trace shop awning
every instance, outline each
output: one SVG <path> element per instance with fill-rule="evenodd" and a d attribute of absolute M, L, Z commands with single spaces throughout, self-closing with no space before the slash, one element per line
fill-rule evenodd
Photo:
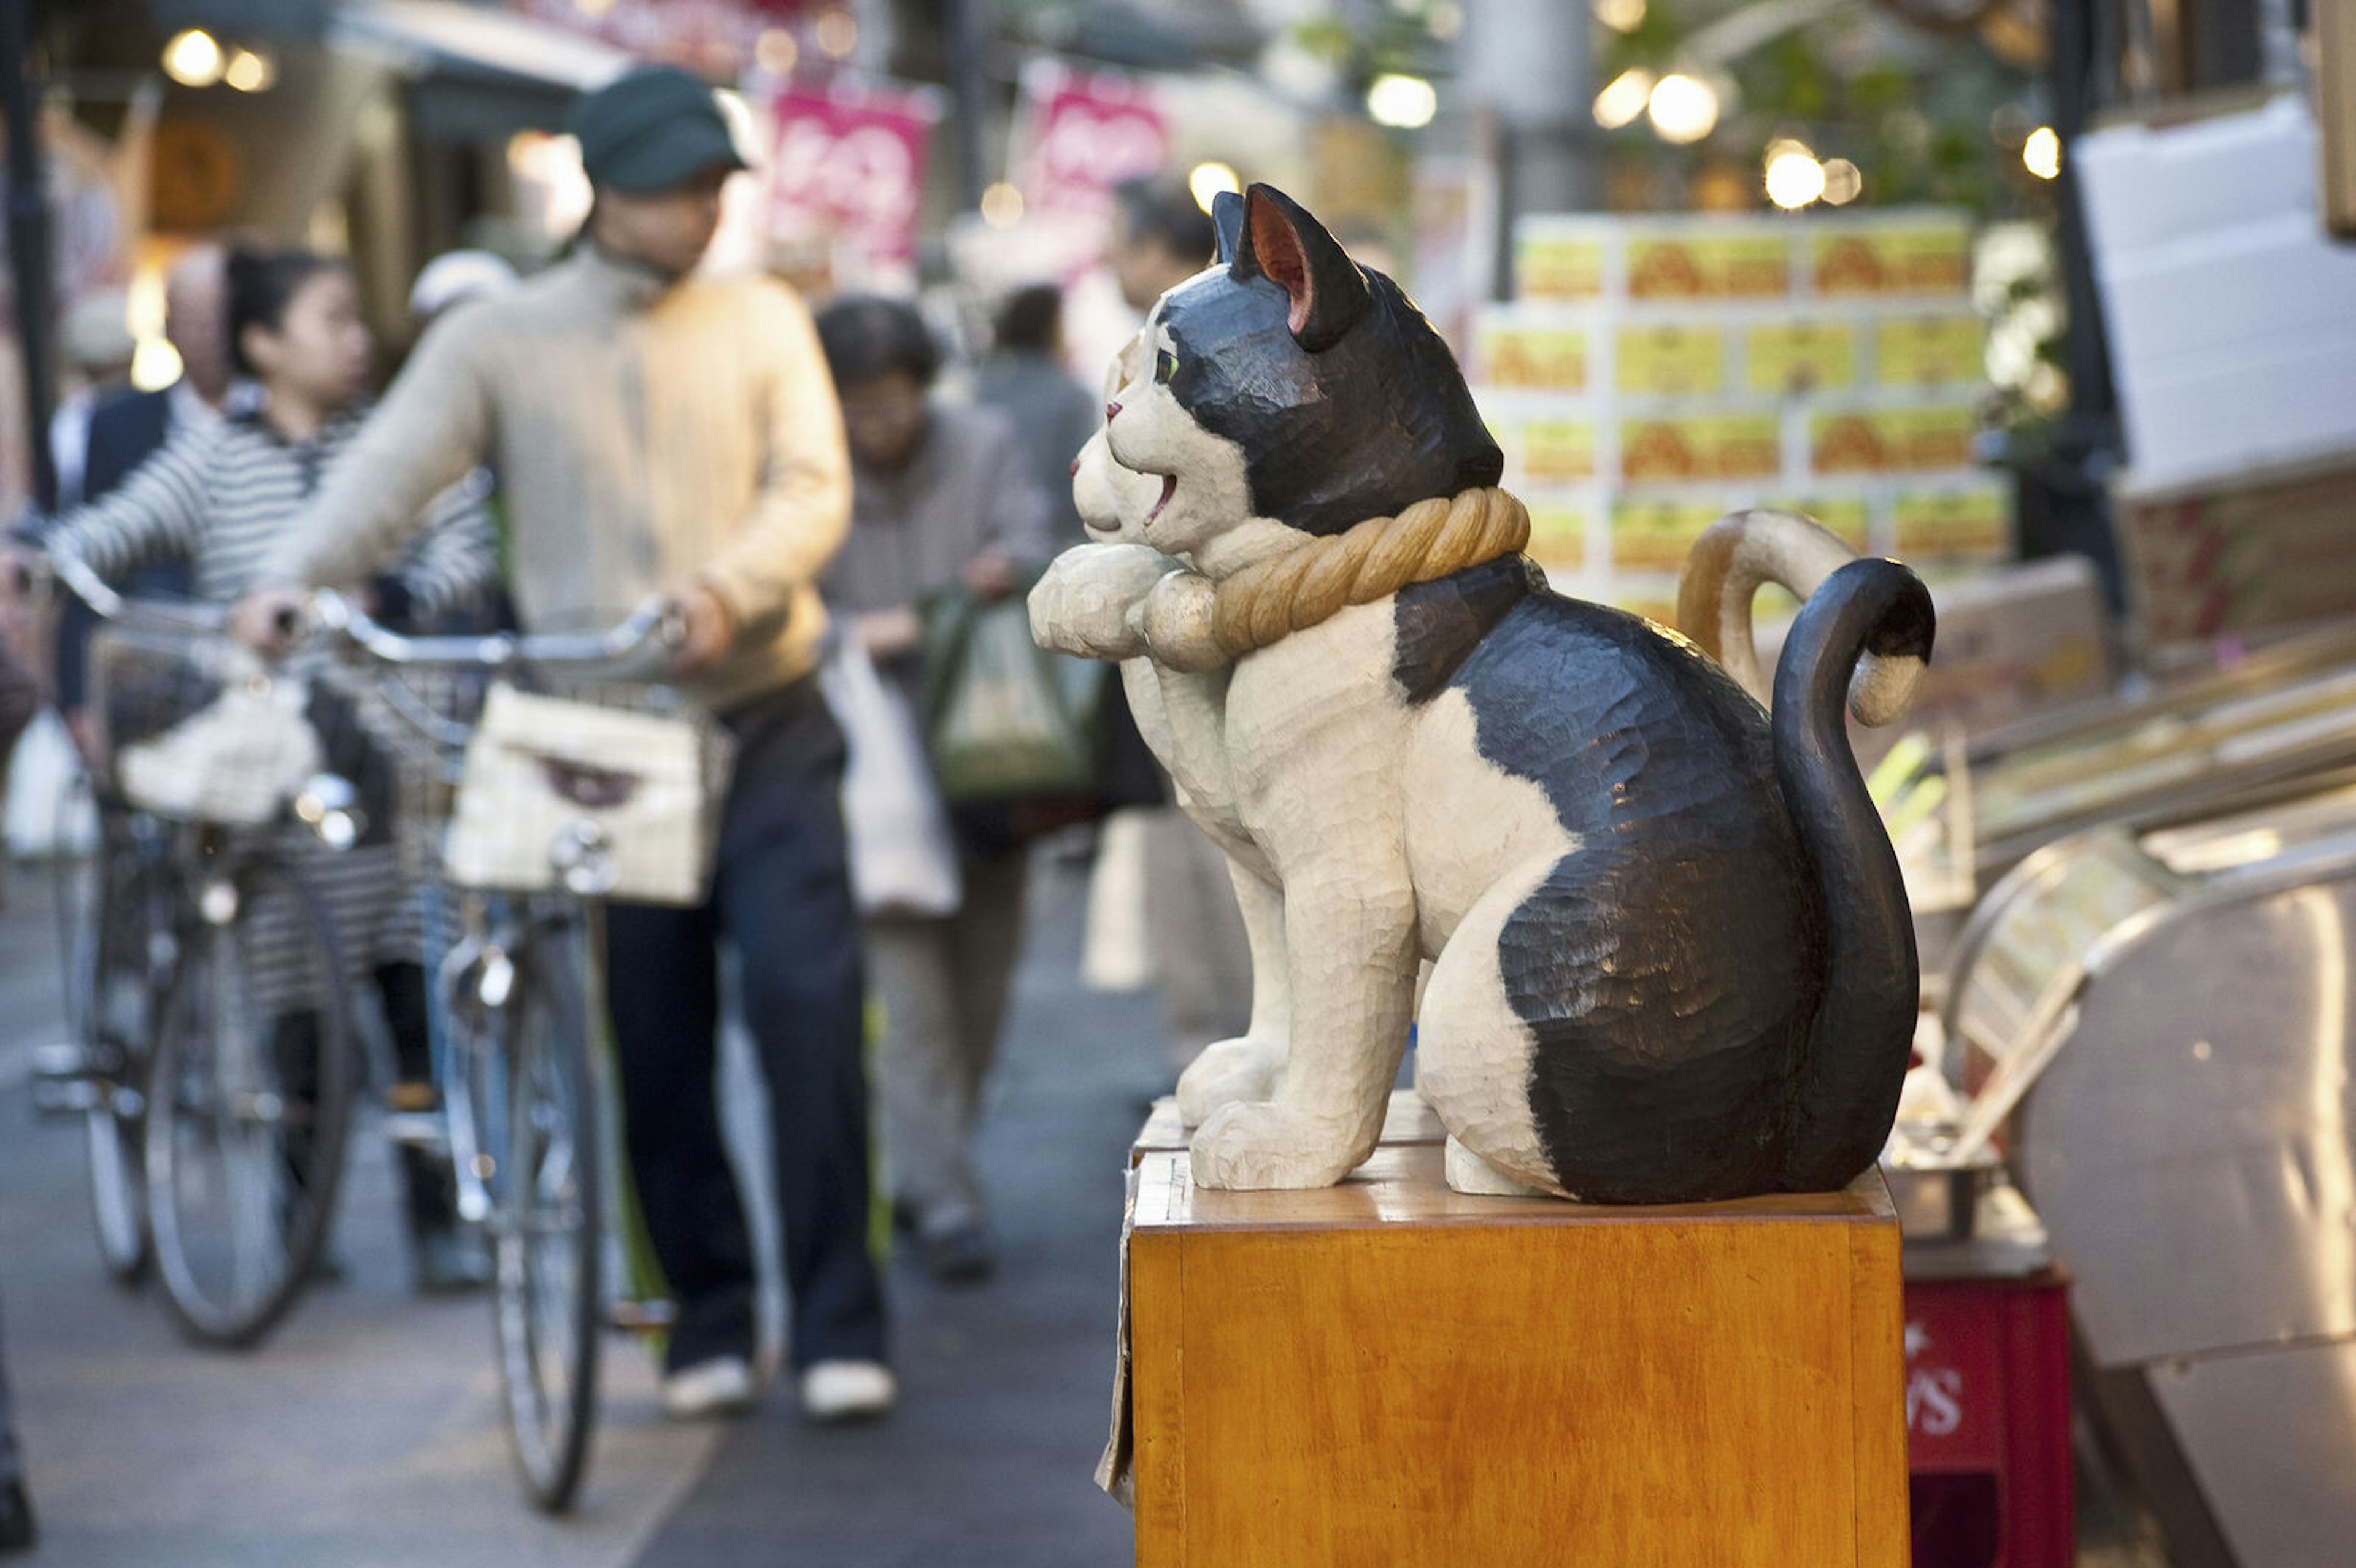
<path fill-rule="evenodd" d="M 412 84 L 409 105 L 412 128 L 421 135 L 442 140 L 477 141 L 528 127 L 556 129 L 573 94 L 606 82 L 634 62 L 630 54 L 587 36 L 510 12 L 442 0 L 356 0 L 337 9 L 329 27 L 329 40 L 340 48 L 388 55 Z"/>

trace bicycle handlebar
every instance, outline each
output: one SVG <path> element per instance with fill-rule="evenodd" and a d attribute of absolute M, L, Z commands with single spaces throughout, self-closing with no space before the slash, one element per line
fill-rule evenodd
<path fill-rule="evenodd" d="M 346 597 L 330 590 L 321 590 L 314 596 L 314 624 L 347 640 L 380 662 L 396 666 L 448 665 L 496 667 L 524 662 L 550 665 L 615 664 L 649 648 L 676 649 L 684 641 L 684 621 L 676 606 L 660 596 L 649 596 L 622 623 L 602 633 L 539 635 L 499 634 L 413 636 L 388 630 Z"/>
<path fill-rule="evenodd" d="M 40 556 L 38 567 L 17 563 L 15 586 L 20 593 L 29 593 L 38 578 L 47 577 L 61 583 L 102 619 L 123 625 L 178 633 L 217 633 L 225 629 L 230 613 L 225 606 L 172 601 L 126 598 L 106 583 L 88 563 L 69 551 L 52 550 Z"/>

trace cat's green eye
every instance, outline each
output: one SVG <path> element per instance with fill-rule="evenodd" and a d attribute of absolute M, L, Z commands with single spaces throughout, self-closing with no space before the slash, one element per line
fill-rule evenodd
<path fill-rule="evenodd" d="M 1173 379 L 1179 364 L 1174 354 L 1166 349 L 1157 351 L 1155 365 L 1155 379 L 1158 384 L 1168 384 Z"/>

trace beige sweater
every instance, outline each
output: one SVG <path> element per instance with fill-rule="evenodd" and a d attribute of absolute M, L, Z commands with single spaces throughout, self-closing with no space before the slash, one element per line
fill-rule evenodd
<path fill-rule="evenodd" d="M 262 567 L 262 581 L 325 584 L 359 578 L 396 553 L 430 497 L 486 461 L 495 468 L 510 522 L 513 594 L 528 630 L 585 630 L 614 622 L 659 588 L 693 578 L 710 586 L 737 616 L 737 646 L 694 685 L 697 697 L 725 710 L 809 671 L 826 623 L 814 584 L 846 535 L 851 492 L 839 406 L 809 316 L 791 291 L 766 280 L 663 282 L 586 247 L 509 295 L 458 309 L 430 330 L 354 446 Z"/>

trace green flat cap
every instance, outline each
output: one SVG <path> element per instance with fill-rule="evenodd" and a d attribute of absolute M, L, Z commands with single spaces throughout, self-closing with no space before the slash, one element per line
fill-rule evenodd
<path fill-rule="evenodd" d="M 674 188 L 711 167 L 744 168 L 710 86 L 674 66 L 649 66 L 634 69 L 607 84 L 575 100 L 567 126 L 580 144 L 584 170 L 593 184 L 632 194 L 646 194 Z"/>

